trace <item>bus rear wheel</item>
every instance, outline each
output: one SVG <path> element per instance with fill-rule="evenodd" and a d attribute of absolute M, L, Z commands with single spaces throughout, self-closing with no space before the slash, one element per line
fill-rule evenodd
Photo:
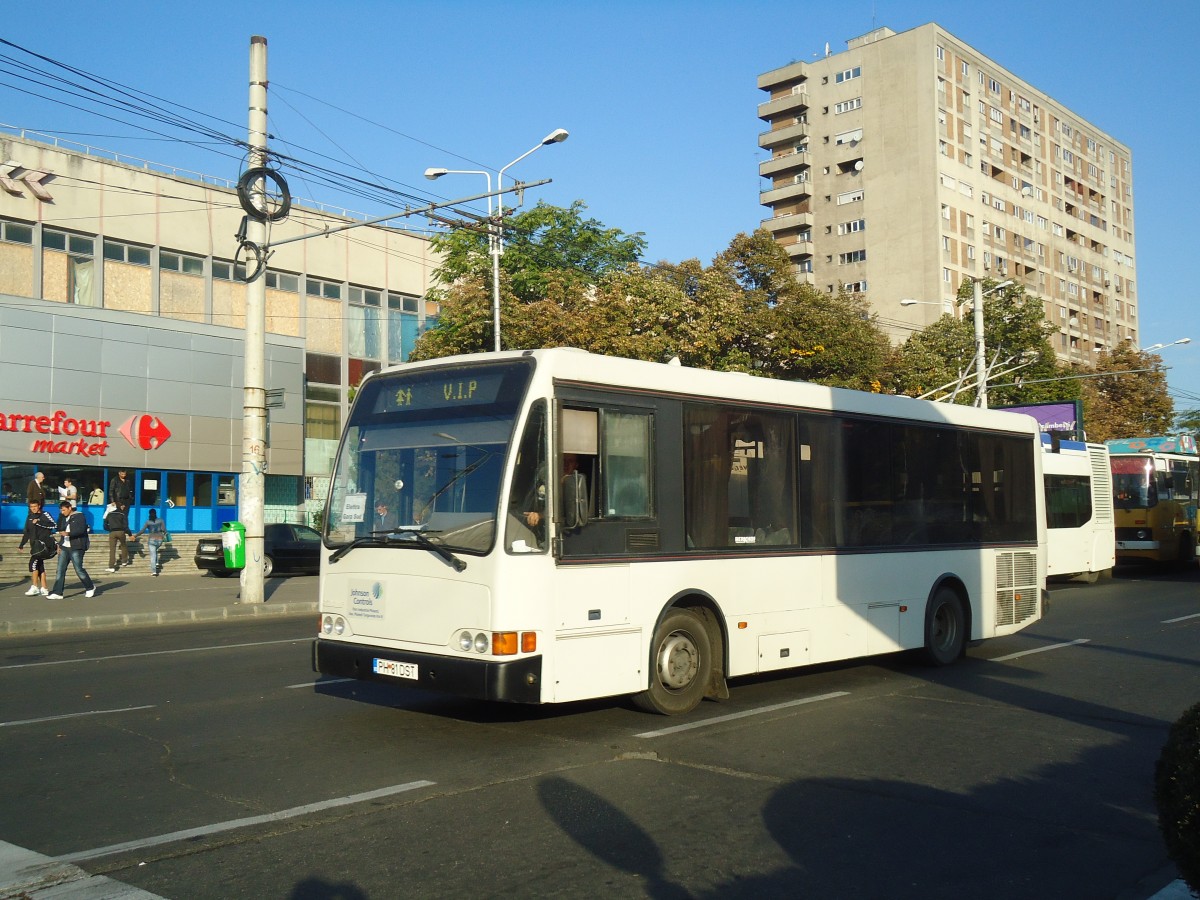
<path fill-rule="evenodd" d="M 966 622 L 961 599 L 955 591 L 945 587 L 936 592 L 927 605 L 925 624 L 925 644 L 921 658 L 929 665 L 940 666 L 950 665 L 964 654 L 966 639 Z"/>
<path fill-rule="evenodd" d="M 713 659 L 710 640 L 703 620 L 688 609 L 673 609 L 664 618 L 655 631 L 650 662 L 651 669 L 648 689 L 634 696 L 634 703 L 643 710 L 666 715 L 682 715 L 694 709 L 704 696 L 712 676 Z"/>

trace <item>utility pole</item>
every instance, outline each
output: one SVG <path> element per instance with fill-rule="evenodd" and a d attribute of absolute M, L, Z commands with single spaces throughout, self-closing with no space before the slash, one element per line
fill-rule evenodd
<path fill-rule="evenodd" d="M 246 531 L 245 566 L 241 574 L 241 603 L 264 603 L 263 557 L 264 553 L 265 449 L 266 398 L 264 382 L 266 273 L 261 273 L 246 285 L 243 396 L 243 429 L 239 513 Z M 267 165 L 267 39 L 256 35 L 250 41 L 248 145 L 249 149 L 248 167 L 253 170 Z M 266 221 L 249 215 L 245 227 L 246 239 L 258 247 L 266 244 Z M 266 180 L 260 177 L 251 187 L 252 194 L 257 196 L 265 209 Z"/>
<path fill-rule="evenodd" d="M 985 351 L 985 342 L 982 281 L 976 277 L 973 283 L 973 296 L 974 304 L 973 313 L 974 335 L 976 351 L 976 377 L 977 395 L 975 405 L 979 408 L 988 409 L 987 384 L 987 369 Z"/>

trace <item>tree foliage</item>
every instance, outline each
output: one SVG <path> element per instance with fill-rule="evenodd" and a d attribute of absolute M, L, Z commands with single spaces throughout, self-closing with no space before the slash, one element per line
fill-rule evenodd
<path fill-rule="evenodd" d="M 846 294 L 828 295 L 795 281 L 786 252 L 764 231 L 737 235 L 708 267 L 697 260 L 641 266 L 633 260 L 643 247 L 640 235 L 630 237 L 580 216 L 581 202 L 565 210 L 541 205 L 513 222 L 532 237 L 527 245 L 506 244 L 501 275 L 502 346 L 508 349 L 570 345 L 601 354 L 660 361 L 676 357 L 687 366 L 758 373 L 770 377 L 808 380 L 839 386 L 878 390 L 878 373 L 885 368 L 891 349 L 859 298 Z M 442 310 L 437 327 L 423 335 L 412 358 L 421 359 L 491 349 L 490 263 L 485 266 L 486 238 L 472 232 L 437 239 L 446 259 L 437 274 Z"/>
<path fill-rule="evenodd" d="M 989 279 L 983 282 L 984 339 L 988 377 L 989 407 L 1021 405 L 1078 399 L 1080 388 L 1069 367 L 1058 362 L 1048 337 L 1055 329 L 1046 321 L 1042 301 L 1019 285 L 1011 285 L 992 293 L 996 284 Z M 969 311 L 961 318 L 947 314 L 922 331 L 914 334 L 902 345 L 894 375 L 894 387 L 900 392 L 916 396 L 961 380 L 962 388 L 955 397 L 955 403 L 974 403 L 976 394 L 974 325 L 970 305 L 973 301 L 973 284 L 967 280 L 959 290 L 959 303 Z"/>
<path fill-rule="evenodd" d="M 1139 351 L 1129 340 L 1124 340 L 1111 351 L 1100 354 L 1094 370 L 1099 376 L 1083 379 L 1083 399 L 1084 417 L 1089 439 L 1094 440 L 1155 436 L 1170 433 L 1174 419 L 1174 404 L 1167 391 L 1167 382 L 1160 355 Z"/>

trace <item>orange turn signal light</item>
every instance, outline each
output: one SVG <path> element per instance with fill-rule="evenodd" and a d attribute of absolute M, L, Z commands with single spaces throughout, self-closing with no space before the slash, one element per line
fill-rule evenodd
<path fill-rule="evenodd" d="M 537 648 L 537 636 L 536 632 L 522 632 L 520 636 L 521 652 L 528 653 L 536 652 Z"/>
<path fill-rule="evenodd" d="M 518 646 L 518 636 L 516 632 L 492 632 L 492 651 L 493 655 L 516 655 Z"/>

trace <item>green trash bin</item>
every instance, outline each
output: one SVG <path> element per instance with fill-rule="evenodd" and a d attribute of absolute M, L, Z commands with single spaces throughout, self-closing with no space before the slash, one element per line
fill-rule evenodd
<path fill-rule="evenodd" d="M 222 528 L 222 546 L 226 567 L 232 569 L 241 569 L 245 568 L 246 533 L 245 527 L 241 522 L 225 522 Z"/>

